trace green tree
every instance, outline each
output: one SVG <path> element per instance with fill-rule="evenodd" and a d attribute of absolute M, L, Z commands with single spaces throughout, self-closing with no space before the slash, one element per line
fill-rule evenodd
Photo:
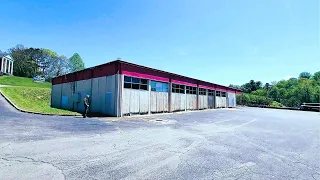
<path fill-rule="evenodd" d="M 310 74 L 312 73 L 306 72 L 302 72 L 301 74 L 300 72 L 299 79 L 305 78 L 303 79 L 310 79 L 312 75 Z"/>
<path fill-rule="evenodd" d="M 320 71 L 319 71 L 315 73 L 314 74 L 312 78 L 314 78 L 312 79 L 319 82 L 320 80 Z"/>
<path fill-rule="evenodd" d="M 26 48 L 22 45 L 16 45 L 16 46 L 8 50 L 11 56 L 14 60 L 14 70 L 13 74 L 16 76 L 27 77 L 31 77 L 35 76 L 38 72 L 38 66 L 32 55 L 33 51 L 34 50 Z"/>
<path fill-rule="evenodd" d="M 78 53 L 74 53 L 72 57 L 69 58 L 71 68 L 71 72 L 79 71 L 84 69 L 85 67 L 84 63 L 82 59 Z"/>

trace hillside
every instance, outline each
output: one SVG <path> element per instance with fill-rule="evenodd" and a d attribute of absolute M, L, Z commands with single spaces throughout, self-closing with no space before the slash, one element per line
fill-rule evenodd
<path fill-rule="evenodd" d="M 62 110 L 50 107 L 51 95 L 51 83 L 45 82 L 41 83 L 33 82 L 32 78 L 28 78 L 9 76 L 2 76 L 0 79 L 0 91 L 8 97 L 15 105 L 24 110 L 34 112 L 50 114 L 55 114 L 59 115 L 64 114 L 75 115 L 79 114 L 71 111 Z M 6 86 L 1 87 L 1 85 L 10 85 Z"/>

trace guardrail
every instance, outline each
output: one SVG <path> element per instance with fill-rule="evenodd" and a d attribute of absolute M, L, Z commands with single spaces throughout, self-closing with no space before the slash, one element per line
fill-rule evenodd
<path fill-rule="evenodd" d="M 301 105 L 301 109 L 304 110 L 311 110 L 320 111 L 320 103 L 304 103 Z"/>

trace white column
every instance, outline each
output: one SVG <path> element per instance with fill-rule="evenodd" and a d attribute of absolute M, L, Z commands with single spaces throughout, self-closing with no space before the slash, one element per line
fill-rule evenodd
<path fill-rule="evenodd" d="M 3 58 L 4 64 L 4 71 L 2 72 L 6 73 L 7 67 L 7 65 L 6 60 L 7 62 L 6 58 Z"/>
<path fill-rule="evenodd" d="M 11 75 L 13 75 L 13 61 L 11 61 Z"/>
<path fill-rule="evenodd" d="M 8 68 L 7 66 L 8 70 L 7 69 L 8 73 L 9 75 L 10 73 L 11 65 L 11 61 L 9 60 L 8 59 L 9 64 L 8 62 Z"/>

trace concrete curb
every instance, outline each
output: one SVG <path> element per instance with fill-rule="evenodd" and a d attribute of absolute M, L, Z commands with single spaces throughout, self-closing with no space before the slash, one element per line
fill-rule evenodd
<path fill-rule="evenodd" d="M 35 114 L 41 115 L 52 116 L 69 116 L 78 117 L 82 117 L 81 115 L 77 115 L 61 114 L 51 114 L 45 113 L 35 112 L 24 110 L 20 108 L 11 101 L 0 89 L 0 93 L 5 100 L 17 110 L 24 113 Z"/>

